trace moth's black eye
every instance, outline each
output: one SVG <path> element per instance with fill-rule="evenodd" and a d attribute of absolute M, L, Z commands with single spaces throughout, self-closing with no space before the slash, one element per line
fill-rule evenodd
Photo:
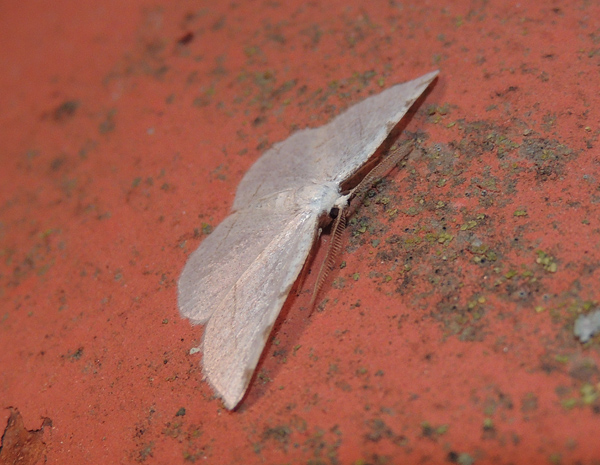
<path fill-rule="evenodd" d="M 330 210 L 329 214 L 330 218 L 335 219 L 336 219 L 339 213 L 339 209 L 338 207 L 334 207 Z"/>

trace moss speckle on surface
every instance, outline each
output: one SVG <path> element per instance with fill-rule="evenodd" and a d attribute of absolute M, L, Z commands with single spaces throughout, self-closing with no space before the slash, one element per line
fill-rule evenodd
<path fill-rule="evenodd" d="M 558 267 L 554 257 L 539 249 L 536 253 L 537 257 L 535 262 L 542 265 L 545 270 L 551 273 L 555 273 L 557 271 Z"/>

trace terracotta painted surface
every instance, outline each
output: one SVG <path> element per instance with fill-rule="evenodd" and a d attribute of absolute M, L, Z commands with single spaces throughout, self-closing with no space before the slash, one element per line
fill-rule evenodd
<path fill-rule="evenodd" d="M 600 462 L 599 336 L 582 346 L 572 335 L 573 321 L 600 301 L 600 178 L 599 137 L 600 4 L 596 2 L 415 2 L 227 2 L 57 1 L 49 9 L 46 1 L 0 3 L 0 279 L 0 430 L 7 426 L 12 407 L 20 411 L 27 431 L 42 429 L 47 463 L 300 463 L 323 464 L 438 463 L 596 463 Z M 228 213 L 240 178 L 264 150 L 298 128 L 323 124 L 344 108 L 380 90 L 438 68 L 441 75 L 406 124 L 401 138 L 415 138 L 419 147 L 406 164 L 371 191 L 346 232 L 344 254 L 321 294 L 322 305 L 309 316 L 311 275 L 287 301 L 247 395 L 237 411 L 227 412 L 202 379 L 199 354 L 188 354 L 202 339 L 202 330 L 178 318 L 175 284 L 188 255 Z"/>

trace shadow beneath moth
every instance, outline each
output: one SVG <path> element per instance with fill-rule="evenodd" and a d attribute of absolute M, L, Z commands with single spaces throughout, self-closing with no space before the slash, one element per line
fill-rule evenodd
<path fill-rule="evenodd" d="M 189 257 L 178 283 L 178 301 L 180 313 L 192 323 L 206 325 L 202 344 L 204 373 L 208 382 L 222 399 L 226 408 L 233 409 L 243 398 L 275 321 L 294 283 L 302 270 L 313 244 L 332 211 L 336 212 L 332 233 L 331 249 L 339 248 L 339 234 L 346 216 L 345 212 L 352 197 L 369 187 L 411 151 L 410 145 L 383 160 L 351 191 L 343 193 L 340 187 L 366 164 L 413 104 L 439 73 L 435 71 L 411 81 L 393 86 L 354 105 L 321 127 L 297 131 L 284 141 L 275 144 L 259 158 L 242 179 L 236 193 L 232 211 Z M 327 259 L 321 268 L 313 301 L 332 261 Z"/>

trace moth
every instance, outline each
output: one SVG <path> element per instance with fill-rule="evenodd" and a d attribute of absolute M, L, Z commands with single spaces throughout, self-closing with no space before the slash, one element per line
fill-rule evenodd
<path fill-rule="evenodd" d="M 411 81 L 391 87 L 354 105 L 321 127 L 297 131 L 282 142 L 276 143 L 257 160 L 240 182 L 231 212 L 189 257 L 178 283 L 178 301 L 180 314 L 192 323 L 205 325 L 202 347 L 205 378 L 223 401 L 226 408 L 233 409 L 243 398 L 275 321 L 324 224 L 331 222 L 330 213 L 337 212 L 335 224 L 345 220 L 344 210 L 359 187 L 349 192 L 342 192 L 341 187 L 366 164 L 405 114 L 439 73 L 435 71 Z M 384 165 L 380 171 L 391 168 Z"/>

